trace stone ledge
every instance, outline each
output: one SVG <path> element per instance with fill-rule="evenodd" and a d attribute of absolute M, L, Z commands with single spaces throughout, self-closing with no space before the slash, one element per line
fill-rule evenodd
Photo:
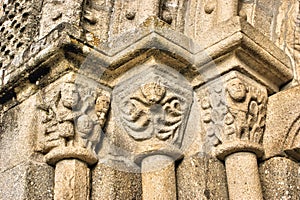
<path fill-rule="evenodd" d="M 202 42 L 196 43 L 186 36 L 182 34 L 169 29 L 168 25 L 161 21 L 155 17 L 150 17 L 137 29 L 124 34 L 109 43 L 103 44 L 98 48 L 89 46 L 80 40 L 80 36 L 77 29 L 71 25 L 66 23 L 61 24 L 47 36 L 31 46 L 24 54 L 20 62 L 25 64 L 20 64 L 18 69 L 7 77 L 5 83 L 0 89 L 0 98 L 2 98 L 10 91 L 14 94 L 16 93 L 15 88 L 19 84 L 28 80 L 30 75 L 41 68 L 43 63 L 52 59 L 63 58 L 68 53 L 77 52 L 77 58 L 71 57 L 80 63 L 86 58 L 97 59 L 97 67 L 100 73 L 108 72 L 107 76 L 115 77 L 122 66 L 129 63 L 134 59 L 132 66 L 138 65 L 146 59 L 150 57 L 157 57 L 158 51 L 166 56 L 164 59 L 171 63 L 175 63 L 172 59 L 178 61 L 180 68 L 185 66 L 187 73 L 194 74 L 190 78 L 191 82 L 194 87 L 198 87 L 202 85 L 206 82 L 234 69 L 248 75 L 255 80 L 267 87 L 269 94 L 275 93 L 284 85 L 290 81 L 293 77 L 288 56 L 275 45 L 253 27 L 238 17 L 233 18 L 220 24 L 215 28 L 202 34 Z M 230 66 L 226 61 L 231 62 Z M 127 40 L 122 41 L 123 37 Z"/>

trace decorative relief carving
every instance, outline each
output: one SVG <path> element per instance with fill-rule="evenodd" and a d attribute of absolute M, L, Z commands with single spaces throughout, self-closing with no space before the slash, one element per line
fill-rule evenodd
<path fill-rule="evenodd" d="M 276 21 L 276 28 L 277 40 L 276 42 L 279 47 L 284 50 L 284 51 L 291 59 L 292 64 L 294 68 L 295 76 L 299 83 L 300 69 L 299 71 L 300 65 L 300 0 L 294 0 L 292 1 L 282 1 L 282 2 L 279 8 L 279 12 Z"/>
<path fill-rule="evenodd" d="M 75 26 L 78 27 L 80 26 L 80 22 L 82 9 L 82 0 L 75 0 L 71 1 L 61 0 L 44 0 L 42 9 L 41 13 L 42 13 L 40 21 L 40 25 L 39 38 L 40 39 L 44 37 L 50 33 L 55 27 L 59 26 L 59 24 L 63 23 L 67 23 Z"/>
<path fill-rule="evenodd" d="M 215 10 L 217 5 L 217 1 L 215 0 L 205 0 L 204 7 L 205 13 L 210 14 Z"/>
<path fill-rule="evenodd" d="M 298 160 L 300 160 L 300 117 L 299 115 L 293 122 L 288 132 L 284 142 L 283 148 L 285 153 L 290 156 Z"/>
<path fill-rule="evenodd" d="M 178 137 L 178 129 L 182 122 L 182 116 L 181 103 L 176 95 L 169 92 L 167 88 L 155 82 L 151 82 L 141 86 L 136 93 L 133 94 L 128 100 L 124 102 L 124 107 L 121 108 L 123 116 L 122 117 L 124 121 L 124 126 L 128 132 L 130 136 L 137 140 L 143 140 L 155 137 L 161 140 L 166 140 L 170 138 L 176 140 Z"/>
<path fill-rule="evenodd" d="M 86 154 L 93 156 L 95 155 L 95 147 L 99 142 L 101 134 L 101 130 L 104 126 L 106 115 L 108 111 L 110 103 L 110 96 L 102 91 L 91 94 L 87 93 L 81 96 L 76 85 L 72 82 L 65 82 L 62 86 L 59 91 L 55 92 L 52 98 L 47 101 L 44 96 L 40 96 L 40 104 L 36 107 L 44 112 L 44 118 L 42 122 L 45 126 L 45 130 L 42 138 L 41 145 L 42 143 L 41 151 L 46 154 L 46 159 L 52 160 L 52 159 L 56 160 L 57 154 L 62 154 L 66 151 L 66 155 L 59 155 L 63 157 L 73 156 L 72 157 L 80 156 L 78 157 L 80 158 Z"/>
<path fill-rule="evenodd" d="M 242 141 L 260 144 L 261 142 L 265 126 L 266 105 L 267 101 L 267 94 L 265 89 L 252 84 L 248 82 L 240 76 L 233 75 L 224 78 L 226 79 L 224 86 L 219 82 L 213 84 L 205 91 L 205 95 L 201 100 L 201 106 L 203 115 L 202 117 L 207 133 L 207 135 L 211 143 L 215 146 L 232 141 Z"/>
<path fill-rule="evenodd" d="M 192 100 L 192 90 L 182 79 L 180 83 L 175 81 L 177 79 L 172 73 L 155 69 L 149 69 L 149 70 L 137 75 L 130 79 L 119 84 L 115 89 L 113 93 L 115 110 L 115 114 L 118 120 L 128 135 L 136 141 L 166 141 L 179 147 L 181 143 L 184 131 L 187 121 Z M 145 77 L 142 81 L 140 77 Z"/>
<path fill-rule="evenodd" d="M 86 41 L 96 46 L 101 42 L 104 42 L 108 40 L 109 27 L 110 23 L 110 16 L 112 13 L 113 6 L 114 2 L 113 1 L 105 0 L 87 0 L 84 2 L 83 13 L 83 17 L 81 21 L 82 26 L 85 31 Z"/>
<path fill-rule="evenodd" d="M 0 36 L 1 40 L 0 45 L 0 68 L 6 71 L 6 75 L 10 74 L 13 71 L 12 66 L 19 60 L 19 56 L 33 41 L 38 32 L 39 26 L 38 27 L 41 5 L 43 4 L 39 1 L 1 1 L 0 5 L 3 12 L 0 16 Z"/>

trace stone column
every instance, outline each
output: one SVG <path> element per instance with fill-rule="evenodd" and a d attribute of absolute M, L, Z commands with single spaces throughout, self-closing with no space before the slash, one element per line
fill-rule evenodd
<path fill-rule="evenodd" d="M 80 92 L 80 84 L 75 84 L 73 75 L 67 76 L 63 78 L 62 83 L 59 83 L 60 87 L 55 87 L 46 94 L 42 94 L 38 95 L 38 103 L 37 108 L 42 111 L 41 114 L 44 118 L 42 122 L 44 126 L 44 131 L 40 135 L 38 139 L 39 147 L 39 151 L 45 154 L 45 159 L 48 164 L 55 166 L 55 174 L 54 199 L 59 200 L 63 199 L 78 200 L 90 199 L 90 171 L 89 166 L 97 163 L 98 159 L 95 149 L 100 140 L 101 134 L 101 130 L 105 121 L 105 116 L 108 109 L 110 100 L 108 95 L 104 95 L 104 92 L 95 91 L 95 97 L 85 92 Z"/>
<path fill-rule="evenodd" d="M 228 186 L 228 190 L 230 195 L 230 199 L 240 199 L 242 196 L 244 199 L 255 200 L 263 199 L 257 164 L 257 159 L 255 154 L 250 152 L 238 152 L 227 156 L 225 159 L 226 170 Z"/>
<path fill-rule="evenodd" d="M 141 164 L 142 172 L 142 180 L 143 196 L 143 200 L 157 200 L 161 199 L 168 200 L 176 200 L 176 187 L 175 166 L 174 161 L 171 157 L 164 155 L 155 155 L 144 158 Z"/>
<path fill-rule="evenodd" d="M 206 90 L 207 94 L 203 99 L 201 104 L 203 111 L 203 121 L 207 130 L 208 140 L 212 146 L 212 151 L 216 157 L 225 162 L 226 172 L 228 185 L 229 197 L 231 200 L 242 199 L 263 199 L 257 164 L 257 158 L 262 157 L 264 152 L 261 143 L 265 125 L 266 106 L 267 98 L 267 92 L 265 88 L 254 81 L 243 75 L 238 72 L 233 71 L 214 82 L 208 85 Z"/>
<path fill-rule="evenodd" d="M 87 200 L 89 199 L 90 183 L 90 170 L 85 162 L 75 159 L 65 159 L 60 161 L 56 164 L 55 173 L 54 200 L 70 199 Z"/>
<path fill-rule="evenodd" d="M 166 70 L 166 66 L 153 62 L 145 64 L 145 69 L 141 73 L 137 73 L 122 82 L 114 88 L 113 95 L 113 105 L 116 121 L 123 126 L 124 131 L 117 138 L 124 143 L 130 144 L 132 146 L 132 153 L 134 158 L 134 162 L 141 167 L 142 175 L 143 200 L 157 199 L 176 200 L 176 188 L 175 161 L 183 157 L 181 146 L 190 108 L 193 100 L 193 94 L 191 86 L 183 78 L 180 83 L 173 79 L 179 76 L 170 70 Z"/>

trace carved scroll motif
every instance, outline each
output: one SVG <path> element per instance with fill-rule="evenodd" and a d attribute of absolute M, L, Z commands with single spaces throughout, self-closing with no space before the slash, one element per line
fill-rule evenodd
<path fill-rule="evenodd" d="M 214 146 L 218 146 L 219 144 L 234 141 L 248 141 L 254 143 L 260 144 L 261 142 L 265 126 L 266 105 L 267 99 L 266 91 L 245 82 L 238 77 L 234 77 L 226 82 L 224 87 L 221 85 L 216 84 L 211 86 L 211 89 L 206 91 L 206 95 L 201 101 L 201 106 L 203 114 L 202 118 L 206 128 L 208 137 L 210 141 Z"/>
<path fill-rule="evenodd" d="M 100 93 L 80 95 L 74 83 L 66 82 L 61 88 L 52 98 L 46 101 L 45 97 L 40 96 L 40 102 L 37 108 L 43 111 L 44 115 L 43 123 L 45 128 L 42 138 L 40 142 L 42 146 L 40 150 L 47 155 L 49 160 L 53 159 L 56 160 L 56 156 L 60 157 L 69 156 L 76 157 L 77 155 L 81 159 L 85 159 L 84 157 L 89 155 L 95 155 L 95 146 L 99 143 L 101 135 L 101 130 L 104 126 L 106 113 L 108 112 L 110 101 L 109 95 Z M 56 155 L 59 154 L 64 154 L 63 151 L 67 155 Z"/>
<path fill-rule="evenodd" d="M 163 67 L 161 70 L 158 66 L 154 66 L 122 82 L 114 88 L 113 99 L 114 111 L 116 118 L 123 128 L 123 129 L 133 140 L 140 141 L 146 141 L 163 144 L 167 142 L 166 144 L 171 144 L 180 147 L 193 99 L 193 93 L 191 88 L 185 80 L 181 80 L 180 76 L 171 70 L 167 71 Z"/>
<path fill-rule="evenodd" d="M 132 95 L 129 99 L 124 102 L 124 107 L 122 107 L 122 112 L 123 116 L 124 124 L 130 136 L 137 140 L 143 140 L 155 137 L 161 140 L 167 140 L 168 138 L 172 138 L 176 140 L 178 136 L 178 129 L 182 122 L 182 115 L 181 104 L 178 98 L 172 93 L 167 90 L 167 88 L 159 84 L 160 83 L 151 82 L 140 87 L 137 92 Z"/>

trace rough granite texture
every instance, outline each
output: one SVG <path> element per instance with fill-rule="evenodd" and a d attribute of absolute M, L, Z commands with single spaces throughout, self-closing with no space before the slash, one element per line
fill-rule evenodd
<path fill-rule="evenodd" d="M 300 168 L 299 163 L 283 157 L 274 157 L 260 164 L 259 169 L 264 197 L 266 199 L 293 199 L 297 200 L 300 199 Z"/>
<path fill-rule="evenodd" d="M 300 60 L 299 38 L 300 0 L 257 0 L 253 1 L 237 0 L 79 0 L 2 0 L 0 6 L 0 199 L 17 200 L 52 199 L 56 200 L 141 199 L 146 200 L 159 199 L 228 199 L 232 200 L 245 199 L 300 199 L 299 179 L 300 143 L 300 97 L 299 84 Z"/>
<path fill-rule="evenodd" d="M 211 158 L 210 156 L 203 153 L 200 153 L 195 155 L 187 157 L 179 163 L 177 168 L 176 175 L 177 179 L 178 199 L 182 200 L 185 199 L 228 199 L 228 196 L 226 180 L 225 168 L 223 163 L 215 158 Z"/>

